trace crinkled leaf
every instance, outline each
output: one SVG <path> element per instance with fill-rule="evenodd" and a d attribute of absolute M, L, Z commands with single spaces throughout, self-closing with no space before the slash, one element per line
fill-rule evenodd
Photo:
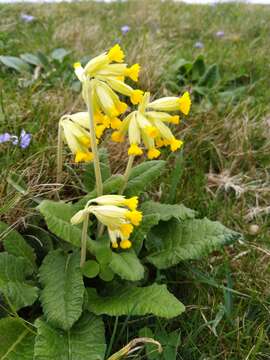
<path fill-rule="evenodd" d="M 166 318 L 171 318 L 180 315 L 185 309 L 184 305 L 174 297 L 175 296 L 168 291 L 166 285 L 153 284 L 153 285 L 146 287 L 128 287 L 118 291 L 116 294 L 104 297 L 99 296 L 96 292 L 96 290 L 91 288 L 87 289 L 88 295 L 88 309 L 98 315 L 105 314 L 112 316 L 131 315 L 130 316 L 151 314 Z"/>
<path fill-rule="evenodd" d="M 140 225 L 134 229 L 134 230 L 132 234 L 132 246 L 134 250 L 135 250 L 137 254 L 139 253 L 142 247 L 143 243 L 143 241 L 153 226 L 157 225 L 159 223 L 160 219 L 160 218 L 159 214 L 145 214 L 144 212 L 142 221 Z"/>
<path fill-rule="evenodd" d="M 0 320 L 0 360 L 33 360 L 34 344 L 34 340 L 35 336 L 25 328 L 20 320 L 16 318 L 7 317 Z"/>
<path fill-rule="evenodd" d="M 174 219 L 168 222 L 162 222 L 156 227 L 152 229 L 153 234 L 158 240 L 158 248 L 152 250 L 152 253 L 147 257 L 148 261 L 155 265 L 158 269 L 165 269 L 171 266 L 175 265 L 184 260 L 198 259 L 235 241 L 240 238 L 240 234 L 233 231 L 218 222 L 211 221 L 205 217 L 204 219 L 193 219 L 180 222 Z"/>
<path fill-rule="evenodd" d="M 102 318 L 86 312 L 72 328 L 72 329 L 66 332 L 62 330 L 53 328 L 51 325 L 40 319 L 36 320 L 37 331 L 38 333 L 36 338 L 34 354 L 34 360 L 68 360 L 66 359 L 75 360 L 104 360 L 106 346 L 105 342 L 104 327 L 102 320 Z"/>
<path fill-rule="evenodd" d="M 145 214 L 158 214 L 161 221 L 167 221 L 173 218 L 177 218 L 175 219 L 183 220 L 190 219 L 195 217 L 195 211 L 186 207 L 182 204 L 177 204 L 173 205 L 169 204 L 164 204 L 157 202 L 151 201 L 149 201 L 142 204 L 141 209 L 144 215 Z"/>
<path fill-rule="evenodd" d="M 109 266 L 113 271 L 115 273 L 120 276 L 123 280 L 137 281 L 143 278 L 144 274 L 144 268 L 134 251 L 130 250 L 131 251 L 124 251 L 120 253 L 113 252 L 112 255 L 112 260 L 109 265 Z"/>
<path fill-rule="evenodd" d="M 72 224 L 70 222 L 71 217 L 78 211 L 74 206 L 60 202 L 55 202 L 48 200 L 43 200 L 38 208 L 44 217 L 49 230 L 63 240 L 68 242 L 77 247 L 81 247 L 81 235 L 82 231 L 80 227 Z M 87 246 L 90 251 L 94 251 L 95 242 L 88 237 L 87 242 Z"/>
<path fill-rule="evenodd" d="M 9 56 L 0 56 L 0 62 L 1 62 L 6 66 L 12 68 L 21 73 L 23 73 L 29 71 L 30 69 L 29 65 L 24 61 L 21 59 L 17 57 Z"/>
<path fill-rule="evenodd" d="M 11 254 L 18 257 L 22 257 L 28 262 L 31 267 L 35 267 L 36 266 L 35 262 L 36 258 L 36 256 L 33 249 L 25 240 L 16 230 L 10 230 L 8 225 L 3 222 L 0 222 L 0 239 L 3 240 L 5 250 L 10 254 Z"/>
<path fill-rule="evenodd" d="M 70 329 L 74 322 L 78 320 L 82 312 L 84 288 L 83 279 L 80 268 L 80 257 L 78 253 L 75 253 L 66 255 L 60 251 L 56 250 L 49 253 L 41 265 L 39 274 L 41 283 L 43 287 L 40 297 L 44 313 L 47 319 L 52 325 L 66 330 Z"/>
<path fill-rule="evenodd" d="M 101 173 L 102 179 L 104 183 L 108 178 L 112 177 L 111 176 L 111 173 L 108 154 L 107 149 L 103 148 L 102 148 L 100 149 L 99 150 L 99 157 Z M 85 165 L 85 171 L 83 175 L 83 182 L 85 187 L 87 191 L 92 191 L 95 187 L 96 180 L 95 179 L 95 174 L 93 161 Z"/>
<path fill-rule="evenodd" d="M 32 305 L 36 300 L 38 296 L 38 288 L 27 284 L 16 281 L 14 282 L 8 282 L 2 286 L 0 286 L 0 293 L 4 294 L 4 297 L 7 298 L 12 305 L 15 310 L 17 311 L 24 307 Z"/>
<path fill-rule="evenodd" d="M 1 252 L 3 253 L 0 253 L 0 287 L 8 282 L 19 281 L 19 282 L 23 282 L 24 281 L 26 276 L 31 274 L 31 272 L 29 272 L 29 266 L 25 259 L 21 257 L 16 257 L 5 252 Z"/>
<path fill-rule="evenodd" d="M 153 181 L 161 176 L 166 164 L 166 162 L 162 160 L 151 160 L 153 161 L 148 161 L 140 164 L 136 166 L 132 169 L 130 174 L 128 183 L 124 193 L 129 197 L 134 195 L 138 195 L 145 190 L 145 188 L 153 183 Z"/>

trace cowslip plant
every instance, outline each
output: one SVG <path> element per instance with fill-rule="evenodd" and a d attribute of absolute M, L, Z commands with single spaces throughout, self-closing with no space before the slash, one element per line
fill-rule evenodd
<path fill-rule="evenodd" d="M 57 182 L 63 180 L 63 159 L 64 143 L 70 149 L 76 163 L 86 162 L 91 186 L 88 181 L 89 192 L 75 202 L 42 200 L 37 209 L 43 217 L 28 226 L 23 235 L 1 223 L 4 252 L 0 253 L 0 290 L 3 300 L 5 315 L 0 321 L 0 359 L 30 359 L 41 360 L 60 359 L 89 360 L 118 359 L 128 354 L 131 349 L 130 344 L 111 356 L 111 340 L 106 353 L 106 337 L 103 316 L 141 316 L 150 314 L 167 319 L 177 317 L 185 310 L 184 306 L 153 273 L 165 270 L 184 261 L 199 259 L 238 239 L 240 235 L 218 222 L 196 218 L 196 212 L 180 204 L 158 202 L 147 193 L 147 187 L 160 179 L 169 169 L 168 162 L 158 158 L 167 153 L 163 148 L 168 147 L 170 151 L 176 152 L 183 146 L 183 142 L 175 137 L 171 126 L 179 124 L 179 112 L 188 116 L 191 104 L 188 92 L 179 97 L 167 97 L 151 101 L 150 94 L 126 84 L 126 77 L 137 82 L 140 66 L 136 64 L 130 67 L 123 63 L 124 53 L 118 44 L 110 50 L 91 60 L 84 68 L 77 62 L 74 67 L 75 72 L 82 84 L 82 94 L 86 107 L 85 111 L 62 116 L 59 122 L 57 165 Z M 124 174 L 111 174 L 107 151 L 100 146 L 104 132 L 109 132 L 115 142 L 123 142 L 127 133 L 129 138 L 128 159 Z M 173 171 L 171 187 L 175 190 L 178 180 L 176 167 Z M 134 167 L 134 158 L 142 156 L 145 149 L 148 157 Z M 125 104 L 123 95 L 130 99 L 130 106 Z M 141 341 L 155 343 L 154 339 L 145 339 Z M 91 181 L 94 174 L 95 182 Z"/>

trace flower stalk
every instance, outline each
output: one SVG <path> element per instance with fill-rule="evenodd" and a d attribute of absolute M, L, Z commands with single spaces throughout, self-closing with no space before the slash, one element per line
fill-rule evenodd
<path fill-rule="evenodd" d="M 127 185 L 132 168 L 135 156 L 134 155 L 130 155 L 128 161 L 126 169 L 124 175 L 124 182 L 122 187 L 119 191 L 119 194 L 122 195 Z"/>
<path fill-rule="evenodd" d="M 57 155 L 57 172 L 56 179 L 57 183 L 60 183 L 61 181 L 62 176 L 63 160 L 63 147 L 62 130 L 61 121 L 59 122 L 58 131 L 58 136 Z"/>
<path fill-rule="evenodd" d="M 86 214 L 88 215 L 84 218 L 82 231 L 81 244 L 81 252 L 80 265 L 81 269 L 83 267 L 86 260 L 86 256 L 87 238 L 87 234 L 89 219 L 89 214 Z"/>
<path fill-rule="evenodd" d="M 94 171 L 95 171 L 96 183 L 97 195 L 100 196 L 103 194 L 103 186 L 101 173 L 100 166 L 98 150 L 96 141 L 95 128 L 93 112 L 92 107 L 92 91 L 91 87 L 89 83 L 87 83 L 86 86 L 87 87 L 86 91 L 87 97 L 86 101 L 87 109 L 89 115 L 90 133 L 91 147 L 93 155 Z"/>

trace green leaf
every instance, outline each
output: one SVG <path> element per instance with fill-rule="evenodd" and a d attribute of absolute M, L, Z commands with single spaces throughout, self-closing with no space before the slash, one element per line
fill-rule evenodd
<path fill-rule="evenodd" d="M 159 215 L 159 219 L 163 221 L 167 221 L 173 218 L 175 218 L 182 221 L 187 219 L 194 218 L 195 216 L 195 211 L 184 206 L 185 205 L 179 204 L 172 205 L 170 204 L 164 204 L 152 201 L 149 201 L 142 204 L 141 209 L 144 215 L 145 214 L 157 214 Z"/>
<path fill-rule="evenodd" d="M 104 281 L 108 282 L 112 281 L 114 277 L 114 273 L 110 267 L 106 264 L 101 264 L 100 266 L 100 270 L 99 277 Z"/>
<path fill-rule="evenodd" d="M 144 276 L 144 268 L 134 251 L 130 250 L 131 251 L 126 251 L 119 253 L 113 252 L 112 255 L 112 260 L 109 265 L 109 266 L 113 271 L 115 273 L 125 280 L 136 281 L 141 280 Z"/>
<path fill-rule="evenodd" d="M 93 278 L 97 276 L 100 270 L 100 267 L 98 263 L 94 260 L 87 260 L 82 268 L 82 271 L 83 275 L 89 278 Z"/>
<path fill-rule="evenodd" d="M 77 212 L 77 209 L 71 205 L 60 202 L 55 202 L 48 200 L 43 200 L 38 208 L 44 217 L 49 230 L 63 240 L 68 242 L 77 247 L 81 247 L 81 235 L 82 231 L 80 227 L 72 224 L 70 222 L 71 217 Z M 89 251 L 93 252 L 95 247 L 95 242 L 88 237 L 87 242 L 87 247 Z"/>
<path fill-rule="evenodd" d="M 198 86 L 206 86 L 209 88 L 213 87 L 220 79 L 220 77 L 219 68 L 217 64 L 212 64 L 214 65 L 210 65 L 205 72 L 198 83 Z"/>
<path fill-rule="evenodd" d="M 103 148 L 102 148 L 100 149 L 99 150 L 99 157 L 101 173 L 102 179 L 104 183 L 108 178 L 112 177 L 111 176 L 111 173 L 108 154 L 107 149 Z M 83 183 L 87 191 L 92 191 L 95 187 L 96 180 L 95 179 L 95 174 L 93 161 L 85 165 L 85 171 L 83 175 Z"/>
<path fill-rule="evenodd" d="M 23 319 L 20 320 L 16 318 L 7 317 L 0 320 L 0 360 L 33 360 L 34 340 L 34 335 L 25 328 L 22 323 Z"/>
<path fill-rule="evenodd" d="M 165 269 L 178 263 L 185 260 L 198 259 L 237 240 L 241 235 L 227 228 L 218 222 L 211 221 L 206 218 L 202 219 L 195 219 L 179 222 L 174 219 L 168 222 L 162 222 L 156 227 L 152 229 L 153 234 L 160 240 L 161 247 L 155 250 L 147 257 L 148 261 L 155 265 L 158 269 Z"/>
<path fill-rule="evenodd" d="M 67 50 L 63 48 L 56 48 L 58 49 L 54 49 L 51 54 L 51 58 L 60 62 L 62 62 L 65 57 L 70 54 L 70 51 Z"/>
<path fill-rule="evenodd" d="M 29 268 L 28 264 L 24 259 L 20 257 L 16 257 L 5 252 L 1 252 L 3 253 L 0 253 L 0 287 L 11 281 L 12 282 L 16 281 L 23 282 L 26 276 L 31 274 L 31 272 L 29 272 Z"/>
<path fill-rule="evenodd" d="M 151 160 L 153 161 L 148 161 L 140 164 L 134 167 L 131 171 L 128 183 L 125 191 L 125 195 L 129 197 L 131 196 L 138 195 L 145 190 L 145 188 L 153 183 L 153 181 L 161 176 L 166 164 L 166 162 L 162 160 Z"/>
<path fill-rule="evenodd" d="M 28 64 L 20 58 L 11 56 L 0 56 L 0 62 L 1 62 L 6 66 L 12 68 L 21 73 L 24 73 L 30 70 L 30 68 Z"/>
<path fill-rule="evenodd" d="M 28 63 L 32 65 L 38 66 L 42 66 L 43 65 L 38 56 L 35 55 L 30 53 L 24 53 L 26 54 L 22 54 L 21 53 L 20 58 L 23 60 Z"/>
<path fill-rule="evenodd" d="M 23 283 L 17 281 L 15 282 L 8 282 L 2 286 L 0 288 L 0 292 L 4 294 L 5 298 L 7 298 L 12 305 L 15 311 L 17 311 L 24 307 L 32 305 L 36 300 L 38 296 L 38 291 L 40 290 L 36 287 Z"/>
<path fill-rule="evenodd" d="M 101 317 L 97 317 L 86 312 L 74 326 L 68 332 L 58 329 L 53 328 L 51 325 L 40 319 L 36 320 L 36 324 L 38 333 L 36 338 L 34 354 L 34 360 L 65 360 L 69 359 L 80 360 L 104 360 L 106 346 L 105 342 L 104 327 Z"/>
<path fill-rule="evenodd" d="M 122 187 L 124 183 L 124 177 L 121 175 L 113 175 L 113 176 L 106 180 L 103 184 L 103 194 L 114 194 L 118 192 Z M 73 206 L 78 210 L 82 209 L 90 199 L 97 197 L 97 193 L 95 189 L 93 191 L 86 195 Z"/>
<path fill-rule="evenodd" d="M 166 285 L 153 284 L 153 285 L 146 287 L 129 287 L 119 290 L 116 294 L 105 297 L 102 297 L 97 294 L 95 289 L 91 288 L 87 289 L 88 295 L 88 310 L 93 312 L 98 315 L 104 314 L 112 316 L 130 315 L 133 316 L 138 315 L 140 316 L 150 314 L 166 318 L 171 318 L 180 315 L 185 309 L 184 305 L 173 296 L 167 289 Z"/>
<path fill-rule="evenodd" d="M 136 226 L 132 234 L 132 247 L 136 252 L 138 254 L 142 248 L 143 242 L 147 234 L 148 234 L 152 227 L 158 224 L 160 220 L 160 218 L 159 214 L 155 213 L 156 214 L 143 214 L 143 218 L 141 223 L 137 228 Z"/>
<path fill-rule="evenodd" d="M 10 230 L 10 227 L 6 224 L 4 222 L 0 222 L 0 239 L 3 239 L 5 249 L 8 253 L 18 257 L 21 257 L 28 261 L 30 266 L 34 268 L 36 265 L 35 260 L 36 262 L 36 256 L 33 249 L 25 240 L 16 230 Z"/>
<path fill-rule="evenodd" d="M 61 251 L 57 250 L 49 253 L 44 260 L 41 266 L 39 275 L 42 286 L 44 287 L 40 297 L 44 313 L 47 319 L 52 325 L 66 330 L 70 329 L 74 322 L 78 320 L 82 312 L 82 308 L 84 291 L 84 286 L 83 279 L 80 268 L 80 257 L 78 253 L 76 253 L 65 255 Z"/>
<path fill-rule="evenodd" d="M 164 194 L 164 198 L 168 200 L 163 202 L 167 202 L 171 204 L 175 203 L 175 199 L 176 199 L 178 185 L 182 176 L 184 168 L 184 160 L 183 151 L 180 151 L 175 154 L 172 155 L 174 159 L 174 164 L 171 171 L 169 179 L 169 189 L 168 194 Z"/>

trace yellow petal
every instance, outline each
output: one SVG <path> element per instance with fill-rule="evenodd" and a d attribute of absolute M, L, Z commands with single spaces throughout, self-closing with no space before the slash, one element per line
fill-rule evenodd
<path fill-rule="evenodd" d="M 119 63 L 123 62 L 125 56 L 119 44 L 116 44 L 110 49 L 108 53 L 108 58 L 109 56 L 110 61 L 114 61 Z"/>
<path fill-rule="evenodd" d="M 130 155 L 139 156 L 143 154 L 143 153 L 142 149 L 137 146 L 139 145 L 133 144 L 132 143 L 128 150 L 128 155 Z"/>
<path fill-rule="evenodd" d="M 131 241 L 129 240 L 122 240 L 120 243 L 120 247 L 123 249 L 127 249 L 131 247 L 132 245 Z"/>
<path fill-rule="evenodd" d="M 183 115 L 188 115 L 188 114 L 190 110 L 191 105 L 191 101 L 190 96 L 188 92 L 185 92 L 179 100 L 180 106 L 180 111 L 185 114 Z"/>
<path fill-rule="evenodd" d="M 183 143 L 183 141 L 181 140 L 173 139 L 170 143 L 171 150 L 174 152 L 175 151 L 182 147 Z"/>
<path fill-rule="evenodd" d="M 128 223 L 124 224 L 121 224 L 120 226 L 120 230 L 124 237 L 128 238 L 132 232 L 133 230 L 133 225 Z"/>
<path fill-rule="evenodd" d="M 124 202 L 124 204 L 132 210 L 136 210 L 136 209 L 138 205 L 138 198 L 139 197 L 135 196 L 128 199 L 125 199 Z"/>
<path fill-rule="evenodd" d="M 76 163 L 81 162 L 88 162 L 93 160 L 93 154 L 91 152 L 87 151 L 88 152 L 79 151 L 76 153 L 75 160 Z"/>
<path fill-rule="evenodd" d="M 132 211 L 128 211 L 126 215 L 126 218 L 131 221 L 132 224 L 136 226 L 137 226 L 141 223 L 142 219 L 142 213 L 139 211 L 136 210 Z"/>
<path fill-rule="evenodd" d="M 147 155 L 149 159 L 154 159 L 159 157 L 161 153 L 160 152 L 158 149 L 154 148 L 150 149 L 149 148 Z"/>
<path fill-rule="evenodd" d="M 111 138 L 114 142 L 122 143 L 124 141 L 124 137 L 122 133 L 118 131 L 116 131 L 112 133 Z"/>
<path fill-rule="evenodd" d="M 127 76 L 133 80 L 133 81 L 137 82 L 138 80 L 139 73 L 140 69 L 140 65 L 136 63 L 137 64 L 132 65 L 130 68 L 126 68 L 125 71 L 125 76 Z"/>
<path fill-rule="evenodd" d="M 144 94 L 142 90 L 136 89 L 137 90 L 133 90 L 130 96 L 130 101 L 131 99 L 132 104 L 136 105 L 136 104 L 140 103 L 143 97 L 143 93 Z"/>

